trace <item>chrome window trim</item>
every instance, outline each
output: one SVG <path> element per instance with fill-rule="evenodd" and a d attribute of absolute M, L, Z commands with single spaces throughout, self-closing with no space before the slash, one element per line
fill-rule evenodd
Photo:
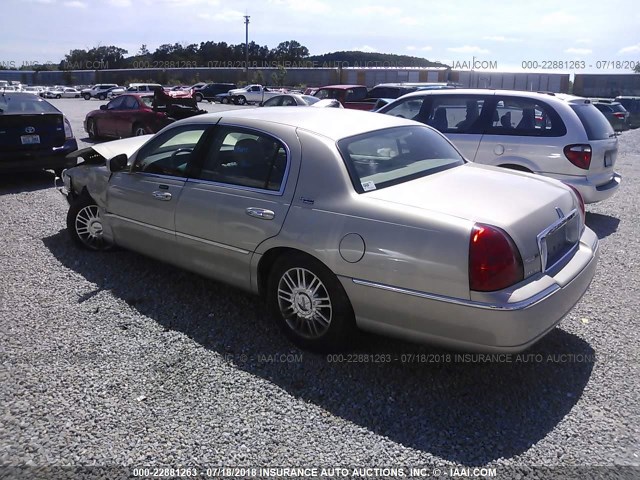
<path fill-rule="evenodd" d="M 454 304 L 462 306 L 487 310 L 502 311 L 509 311 L 522 310 L 530 307 L 542 301 L 561 288 L 556 284 L 551 285 L 528 299 L 509 304 L 499 304 L 484 302 L 470 300 L 419 291 L 358 279 L 352 278 L 353 283 L 363 286 L 370 287 L 392 292 L 416 297 L 424 299 L 437 301 Z"/>
<path fill-rule="evenodd" d="M 121 173 L 127 173 L 134 175 L 138 175 L 146 177 L 156 178 L 163 179 L 171 179 L 177 181 L 185 182 L 189 179 L 183 176 L 179 176 L 162 174 L 153 173 L 137 171 L 131 171 L 127 172 Z M 122 172 L 115 172 L 120 173 Z"/>
<path fill-rule="evenodd" d="M 276 196 L 283 196 L 285 188 L 281 187 L 278 191 L 245 186 L 241 185 L 219 182 L 208 180 L 196 179 L 192 178 L 188 178 L 186 182 L 194 185 L 201 184 L 209 185 L 218 187 L 229 188 L 235 190 L 245 191 Z M 289 172 L 285 171 L 285 175 Z"/>

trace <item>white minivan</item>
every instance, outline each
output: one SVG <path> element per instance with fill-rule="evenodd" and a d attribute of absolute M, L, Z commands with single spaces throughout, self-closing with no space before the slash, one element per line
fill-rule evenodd
<path fill-rule="evenodd" d="M 445 135 L 469 161 L 540 174 L 557 179 L 576 188 L 582 196 L 585 203 L 594 203 L 610 197 L 619 189 L 621 177 L 614 169 L 618 148 L 618 139 L 606 118 L 588 99 L 562 94 L 501 90 L 454 89 L 419 91 L 405 95 L 385 106 L 378 112 L 416 120 L 431 126 Z"/>
<path fill-rule="evenodd" d="M 153 93 L 157 89 L 162 89 L 162 85 L 155 83 L 130 83 L 125 93 Z"/>

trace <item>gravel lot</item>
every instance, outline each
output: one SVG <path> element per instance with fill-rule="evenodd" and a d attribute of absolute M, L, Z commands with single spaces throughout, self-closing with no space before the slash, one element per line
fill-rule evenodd
<path fill-rule="evenodd" d="M 640 129 L 621 134 L 617 169 L 624 177 L 620 192 L 612 199 L 588 208 L 587 224 L 601 237 L 601 260 L 589 292 L 557 329 L 523 355 L 507 361 L 488 361 L 478 356 L 458 357 L 455 353 L 364 334 L 352 353 L 342 361 L 293 349 L 268 320 L 260 300 L 242 292 L 127 251 L 94 254 L 73 248 L 65 229 L 66 202 L 53 187 L 51 173 L 0 176 L 0 385 L 0 478 L 53 478 L 32 467 L 55 466 L 197 467 L 238 466 L 332 468 L 378 467 L 409 468 L 441 468 L 441 476 L 456 476 L 451 467 L 492 467 L 501 478 L 640 478 L 640 337 L 637 314 L 640 309 Z M 78 100 L 52 101 L 69 115 L 81 145 L 87 137 L 81 126 L 85 113 L 103 102 Z M 64 477 L 85 473 L 87 477 L 128 478 L 128 470 L 55 470 Z M 394 476 L 370 470 L 368 478 Z M 239 108 L 202 103 L 208 109 Z"/>

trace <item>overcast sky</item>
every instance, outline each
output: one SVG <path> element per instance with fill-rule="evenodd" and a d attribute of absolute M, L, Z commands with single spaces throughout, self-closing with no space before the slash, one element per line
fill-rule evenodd
<path fill-rule="evenodd" d="M 249 40 L 273 48 L 282 41 L 295 40 L 307 47 L 312 55 L 344 50 L 352 50 L 411 55 L 451 64 L 476 61 L 490 62 L 500 70 L 521 71 L 523 62 L 536 62 L 585 60 L 585 69 L 570 70 L 574 73 L 622 73 L 633 62 L 640 62 L 640 11 L 638 0 L 613 0 L 606 2 L 589 0 L 479 1 L 463 0 L 405 0 L 398 2 L 375 0 L 259 0 L 251 2 L 240 0 L 2 0 L 0 7 L 3 13 L 0 22 L 0 63 L 47 62 L 59 63 L 70 50 L 112 45 L 127 49 L 130 55 L 136 54 L 143 43 L 153 52 L 160 44 L 213 42 L 245 43 L 244 15 L 250 15 Z M 226 59 L 207 59 L 214 62 Z"/>

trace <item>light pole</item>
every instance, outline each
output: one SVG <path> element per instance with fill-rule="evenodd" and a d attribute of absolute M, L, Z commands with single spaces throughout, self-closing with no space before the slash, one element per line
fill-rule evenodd
<path fill-rule="evenodd" d="M 249 82 L 249 60 L 248 37 L 248 32 L 249 20 L 250 16 L 249 15 L 245 15 L 244 17 L 245 21 L 245 34 L 246 32 L 245 41 L 245 61 L 246 77 L 247 85 Z"/>

